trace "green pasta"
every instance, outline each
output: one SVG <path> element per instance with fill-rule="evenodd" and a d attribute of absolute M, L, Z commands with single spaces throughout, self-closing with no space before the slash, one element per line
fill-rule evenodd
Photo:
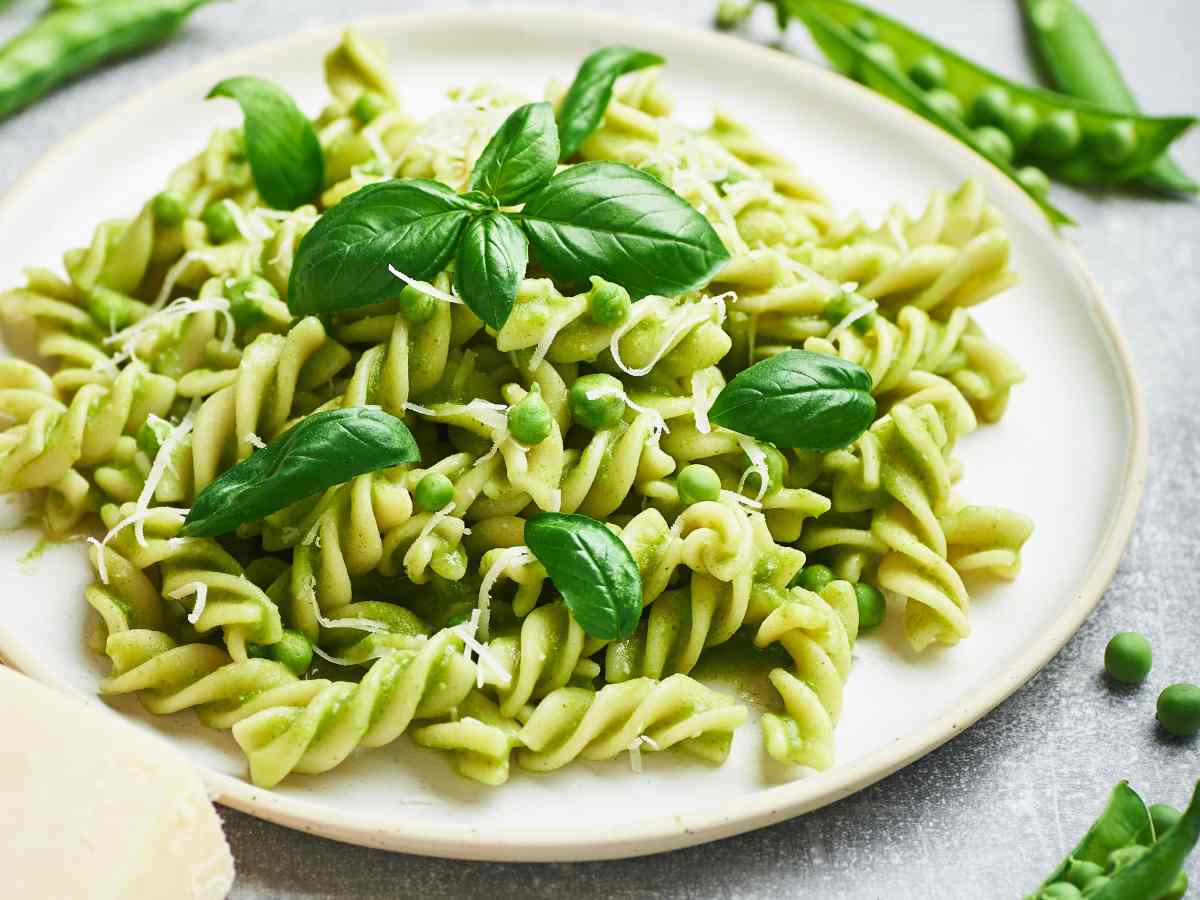
<path fill-rule="evenodd" d="M 722 762 L 747 711 L 728 691 L 692 678 L 711 648 L 736 640 L 767 663 L 777 695 L 760 719 L 768 755 L 801 768 L 828 769 L 863 598 L 882 590 L 915 650 L 968 637 L 968 576 L 1015 577 L 1033 523 L 1015 511 L 968 505 L 955 493 L 957 438 L 1001 417 L 1022 373 L 1016 361 L 984 335 L 969 310 L 1015 283 L 1003 223 L 973 182 L 935 195 L 916 217 L 894 207 L 879 226 L 836 215 L 816 184 L 723 113 L 701 132 L 679 126 L 654 67 L 622 74 L 596 128 L 578 138 L 573 165 L 607 161 L 637 168 L 701 213 L 730 255 L 708 285 L 676 296 L 643 296 L 599 276 L 568 285 L 534 269 L 519 280 L 512 306 L 489 327 L 455 293 L 454 259 L 427 284 L 397 270 L 392 299 L 297 317 L 286 301 L 297 248 L 325 212 L 362 188 L 393 178 L 434 180 L 453 192 L 469 191 L 474 163 L 498 127 L 525 99 L 490 85 L 451 91 L 449 107 L 422 122 L 406 113 L 375 46 L 351 32 L 325 61 L 332 101 L 312 123 L 324 160 L 324 182 L 313 204 L 274 210 L 259 196 L 240 129 L 220 131 L 132 219 L 101 222 L 90 245 L 64 254 L 65 278 L 40 268 L 0 298 L 6 333 L 29 344 L 40 363 L 0 360 L 0 491 L 37 491 L 49 535 L 92 529 L 94 648 L 113 663 L 100 692 L 135 695 L 154 714 L 193 709 L 206 725 L 231 731 L 258 786 L 334 768 L 359 747 L 380 747 L 409 732 L 418 745 L 443 752 L 463 776 L 498 786 L 517 768 L 537 773 L 571 763 L 676 749 L 709 763 Z M 419 449 L 420 461 L 318 479 L 333 486 L 263 516 L 193 526 L 198 496 L 224 473 L 314 414 L 373 406 L 403 421 Z M 796 350 L 839 356 L 877 405 L 876 420 L 847 446 L 821 453 L 779 447 L 710 423 L 707 411 L 732 377 L 775 354 Z M 570 613 L 545 565 L 525 543 L 525 521 L 538 512 L 586 515 L 607 525 L 591 528 L 597 572 L 618 539 L 637 565 L 643 606 L 620 606 L 637 628 L 591 635 Z M 237 233 L 211 228 L 215 208 Z M 565 91 L 552 86 L 546 97 L 557 109 Z M 692 469 L 681 498 L 679 472 Z"/>

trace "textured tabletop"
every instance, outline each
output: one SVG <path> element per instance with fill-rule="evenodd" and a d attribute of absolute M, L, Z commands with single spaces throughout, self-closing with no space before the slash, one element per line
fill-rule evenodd
<path fill-rule="evenodd" d="M 1155 647 L 1154 685 L 1200 678 L 1200 588 L 1193 569 L 1200 555 L 1200 205 L 1110 195 L 1094 196 L 1060 190 L 1056 198 L 1083 225 L 1071 231 L 1117 315 L 1135 357 L 1151 418 L 1152 443 L 1149 480 L 1135 532 L 1119 571 L 1096 612 L 1046 670 L 975 726 L 914 765 L 835 805 L 783 824 L 713 844 L 643 859 L 583 864 L 505 865 L 434 860 L 362 849 L 307 836 L 228 810 L 223 816 L 239 869 L 234 898 L 403 897 L 627 897 L 1017 898 L 1036 884 L 1084 832 L 1114 782 L 1127 777 L 1149 800 L 1181 804 L 1200 773 L 1200 742 L 1166 742 L 1156 731 L 1153 718 L 1154 687 L 1116 693 L 1101 682 L 1103 645 L 1115 631 L 1131 628 L 1147 633 Z M 246 0 L 208 7 L 169 48 L 85 79 L 0 127 L 0 192 L 48 148 L 99 112 L 177 71 L 231 49 L 309 26 L 348 22 L 361 16 L 436 4 L 365 0 Z M 1157 112 L 1200 112 L 1200 4 L 1193 0 L 1085 0 L 1148 109 Z M 1009 75 L 1032 77 L 1014 0 L 877 0 L 903 20 Z M 670 18 L 682 27 L 708 27 L 711 0 L 633 0 L 611 3 L 594 0 L 586 5 Z M 0 39 L 31 18 L 48 0 L 0 0 Z M 1200 173 L 1200 136 L 1179 143 L 1177 156 L 1194 175 Z M 765 17 L 746 33 L 766 39 L 774 33 Z M 794 29 L 789 42 L 811 54 Z M 1200 865 L 1192 861 L 1193 882 L 1200 882 Z"/>

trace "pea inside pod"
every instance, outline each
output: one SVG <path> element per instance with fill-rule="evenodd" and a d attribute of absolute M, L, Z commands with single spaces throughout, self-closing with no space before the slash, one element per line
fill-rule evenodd
<path fill-rule="evenodd" d="M 1096 104 L 1017 83 L 988 70 L 895 21 L 851 0 L 779 0 L 778 5 L 808 23 L 815 12 L 846 28 L 855 51 L 864 49 L 854 29 L 861 31 L 865 22 L 873 36 L 870 45 L 878 58 L 885 54 L 877 48 L 888 46 L 904 88 L 922 93 L 926 90 L 918 79 L 906 74 L 920 72 L 923 79 L 934 58 L 941 64 L 933 67 L 945 75 L 933 89 L 949 91 L 961 100 L 973 126 L 991 126 L 1004 131 L 1013 145 L 1018 163 L 1034 163 L 1059 180 L 1090 185 L 1108 185 L 1127 181 L 1146 171 L 1178 136 L 1196 121 L 1192 116 L 1149 117 L 1123 110 L 1110 110 Z M 1046 154 L 1037 140 L 1037 122 L 1064 113 L 1071 113 L 1079 129 L 1079 138 L 1054 144 Z M 854 66 L 830 56 L 836 67 L 853 75 Z"/>

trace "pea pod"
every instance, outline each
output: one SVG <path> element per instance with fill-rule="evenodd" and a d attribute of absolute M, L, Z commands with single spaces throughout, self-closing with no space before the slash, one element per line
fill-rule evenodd
<path fill-rule="evenodd" d="M 142 50 L 167 39 L 184 21 L 190 13 L 211 0 L 98 0 L 87 4 L 61 5 L 39 19 L 0 49 L 0 120 L 31 103 L 63 82 L 110 60 Z"/>
<path fill-rule="evenodd" d="M 1139 109 L 1133 94 L 1091 20 L 1073 0 L 1021 0 L 1031 42 L 1054 87 L 1067 94 L 1125 113 L 1137 113 Z M 1164 155 L 1136 179 L 1138 183 L 1152 190 L 1167 193 L 1195 193 L 1200 187 L 1173 161 Z"/>
<path fill-rule="evenodd" d="M 972 62 L 899 23 L 851 0 L 776 0 L 779 5 L 809 25 L 818 14 L 844 28 L 858 55 L 877 59 L 876 69 L 894 67 L 898 85 L 925 98 L 926 92 L 906 74 L 925 67 L 931 60 L 940 84 L 927 92 L 945 91 L 970 104 L 976 124 L 1001 126 L 1013 143 L 1017 162 L 1037 164 L 1058 180 L 1087 185 L 1111 185 L 1127 181 L 1146 171 L 1176 138 L 1195 122 L 1194 116 L 1148 117 L 1110 109 L 1080 99 L 1015 83 Z M 855 75 L 858 61 L 843 54 L 833 63 L 848 74 Z M 934 121 L 943 126 L 944 115 Z"/>
<path fill-rule="evenodd" d="M 1187 809 L 1180 820 L 1155 842 L 1146 853 L 1134 862 L 1117 870 L 1103 887 L 1089 895 L 1089 900 L 1155 900 L 1169 893 L 1176 883 L 1187 857 L 1200 839 L 1200 784 L 1198 782 Z"/>
<path fill-rule="evenodd" d="M 864 80 L 868 87 L 924 117 L 962 141 L 998 168 L 1033 199 L 1054 225 L 1072 224 L 1074 220 L 1047 200 L 1045 193 L 1024 182 L 1010 162 L 974 134 L 962 120 L 931 101 L 919 87 L 901 71 L 877 59 L 865 50 L 865 44 L 842 24 L 818 11 L 814 5 L 807 3 L 788 3 L 788 9 L 804 23 L 817 43 L 836 68 L 844 72 L 853 73 Z"/>

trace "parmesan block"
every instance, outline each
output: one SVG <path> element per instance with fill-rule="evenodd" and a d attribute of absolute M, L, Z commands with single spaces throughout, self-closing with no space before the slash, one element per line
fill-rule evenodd
<path fill-rule="evenodd" d="M 197 771 L 166 743 L 110 715 L 0 666 L 0 709 L 5 717 L 0 748 L 0 805 L 4 823 L 0 846 L 0 872 L 4 872 L 2 894 L 11 900 L 70 898 L 74 900 L 113 900 L 136 897 L 145 900 L 219 900 L 229 893 L 235 870 L 218 818 Z"/>

